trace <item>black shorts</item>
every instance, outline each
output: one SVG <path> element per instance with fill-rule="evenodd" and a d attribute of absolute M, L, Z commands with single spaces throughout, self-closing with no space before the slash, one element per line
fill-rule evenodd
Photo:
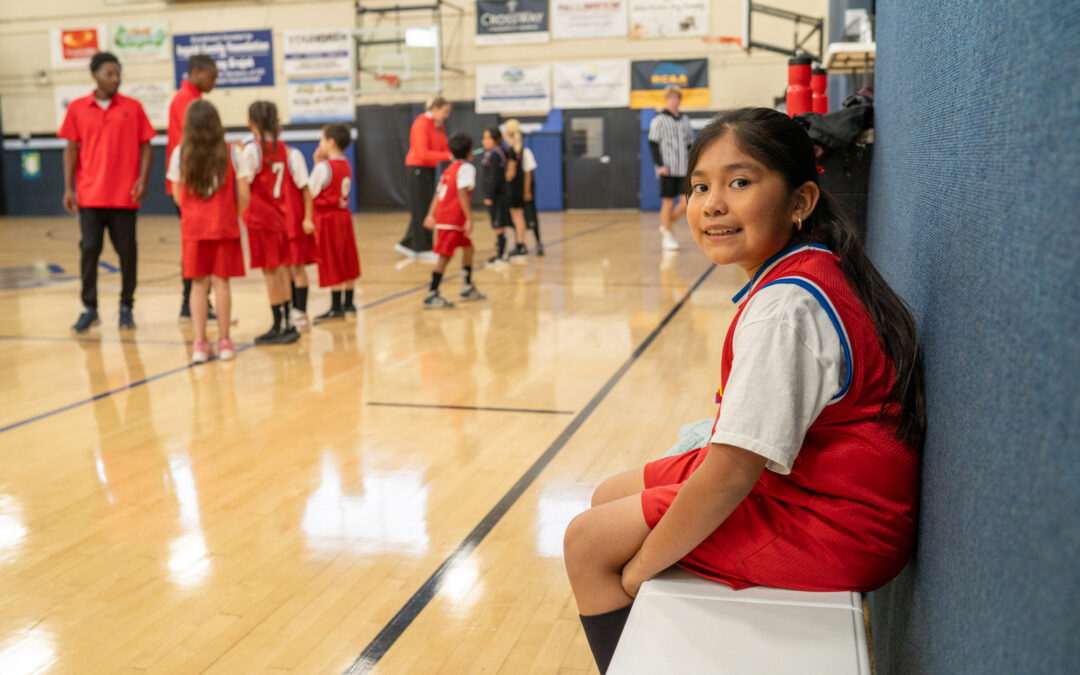
<path fill-rule="evenodd" d="M 663 198 L 672 198 L 686 193 L 686 180 L 684 176 L 659 176 L 660 182 L 660 196 Z"/>
<path fill-rule="evenodd" d="M 491 221 L 491 225 L 493 229 L 497 229 L 512 226 L 509 210 L 510 206 L 509 196 L 505 194 L 501 194 L 493 198 L 492 203 L 488 208 Z"/>

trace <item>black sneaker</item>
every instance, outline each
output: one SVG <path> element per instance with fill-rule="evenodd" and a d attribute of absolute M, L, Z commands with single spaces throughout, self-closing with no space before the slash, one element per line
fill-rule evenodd
<path fill-rule="evenodd" d="M 99 317 L 96 309 L 86 308 L 80 315 L 75 323 L 72 327 L 72 330 L 77 333 L 85 333 L 90 327 L 99 324 Z"/>
<path fill-rule="evenodd" d="M 133 329 L 136 327 L 133 319 L 133 314 L 132 307 L 124 305 L 120 306 L 118 327 L 122 330 L 125 329 Z"/>
<path fill-rule="evenodd" d="M 272 327 L 265 333 L 256 337 L 254 340 L 254 344 L 260 344 L 269 343 L 277 338 L 281 333 L 280 329 L 276 327 Z"/>
<path fill-rule="evenodd" d="M 477 290 L 475 286 L 468 284 L 463 287 L 459 295 L 460 301 L 467 302 L 477 301 L 486 299 L 486 296 Z"/>
<path fill-rule="evenodd" d="M 441 296 L 438 291 L 431 291 L 425 298 L 423 302 L 424 309 L 452 309 L 455 305 Z"/>
<path fill-rule="evenodd" d="M 347 314 L 351 314 L 355 315 L 357 312 L 357 307 L 353 304 L 347 304 L 343 306 L 342 311 Z"/>
<path fill-rule="evenodd" d="M 316 316 L 314 320 L 316 324 L 329 320 L 343 319 L 346 315 L 344 309 L 336 309 L 331 308 L 324 313 Z"/>
<path fill-rule="evenodd" d="M 509 261 L 517 263 L 523 263 L 527 262 L 528 252 L 527 248 L 524 245 L 520 244 L 506 257 Z"/>
<path fill-rule="evenodd" d="M 539 257 L 544 257 L 545 255 L 545 250 L 543 245 L 538 243 L 537 246 L 536 251 L 536 255 Z"/>
<path fill-rule="evenodd" d="M 185 323 L 191 321 L 191 317 L 190 308 L 189 304 L 185 303 L 181 306 L 179 317 L 179 321 Z"/>
<path fill-rule="evenodd" d="M 300 339 L 300 333 L 295 327 L 290 326 L 282 330 L 278 331 L 274 337 L 259 344 L 288 344 L 296 342 Z"/>

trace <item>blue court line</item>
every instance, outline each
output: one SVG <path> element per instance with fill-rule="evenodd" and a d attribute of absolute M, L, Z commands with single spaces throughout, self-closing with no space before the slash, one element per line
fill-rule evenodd
<path fill-rule="evenodd" d="M 649 347 L 716 267 L 711 264 L 676 305 L 666 315 L 561 433 L 441 564 L 372 640 L 345 672 L 345 675 L 357 675 L 370 672 L 441 589 L 448 574 L 464 562 L 556 456 L 640 357 Z"/>
<path fill-rule="evenodd" d="M 189 345 L 190 341 L 178 340 L 143 339 L 102 337 L 54 336 L 42 336 L 7 334 L 0 334 L 0 340 L 39 342 L 65 342 L 88 343 L 115 344 L 156 345 Z"/>
<path fill-rule="evenodd" d="M 21 290 L 35 288 L 80 279 L 80 275 L 65 275 L 65 269 L 57 264 L 48 264 L 47 268 L 51 274 L 64 276 L 55 276 L 44 279 L 30 280 L 21 284 L 19 279 L 6 280 L 2 277 L 2 273 L 7 272 L 34 269 L 29 266 L 23 266 L 0 268 L 0 290 Z M 102 268 L 108 273 L 117 273 L 121 270 L 112 264 L 99 260 L 98 266 Z"/>
<path fill-rule="evenodd" d="M 158 379 L 187 370 L 198 364 L 188 364 L 176 368 L 124 386 L 117 389 L 99 394 L 87 399 L 16 422 L 0 428 L 0 434 L 42 419 L 47 418 L 66 411 L 139 386 Z M 414 292 L 428 288 L 427 284 L 389 295 L 362 306 L 364 310 Z M 614 220 L 603 225 L 597 226 L 551 242 L 548 246 L 556 245 L 606 228 L 616 224 L 619 220 Z M 237 354 L 255 345 L 247 344 L 241 347 L 237 347 Z M 480 265 L 479 269 L 483 269 L 484 265 Z"/>
<path fill-rule="evenodd" d="M 0 434 L 31 423 L 59 414 L 86 404 L 95 402 L 118 393 L 124 392 L 177 373 L 182 372 L 203 364 L 188 363 L 184 365 L 122 386 L 67 405 L 26 419 L 15 422 L 0 428 Z M 237 354 L 253 347 L 253 343 L 235 347 Z"/>

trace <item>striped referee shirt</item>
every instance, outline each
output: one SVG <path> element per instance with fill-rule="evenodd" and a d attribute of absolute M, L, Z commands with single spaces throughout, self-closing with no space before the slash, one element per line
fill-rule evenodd
<path fill-rule="evenodd" d="M 648 137 L 650 142 L 658 144 L 662 161 L 662 166 L 667 166 L 671 176 L 685 177 L 687 171 L 689 148 L 693 141 L 693 132 L 689 117 L 683 113 L 676 118 L 667 108 L 659 111 L 650 124 Z"/>

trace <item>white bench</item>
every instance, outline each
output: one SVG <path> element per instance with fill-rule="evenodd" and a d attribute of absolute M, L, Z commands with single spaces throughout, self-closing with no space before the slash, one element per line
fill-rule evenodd
<path fill-rule="evenodd" d="M 852 592 L 804 592 L 758 587 L 737 591 L 674 568 L 641 586 L 608 672 L 612 675 L 714 674 L 723 675 L 767 674 L 772 675 L 870 675 L 870 670 L 861 594 Z"/>

